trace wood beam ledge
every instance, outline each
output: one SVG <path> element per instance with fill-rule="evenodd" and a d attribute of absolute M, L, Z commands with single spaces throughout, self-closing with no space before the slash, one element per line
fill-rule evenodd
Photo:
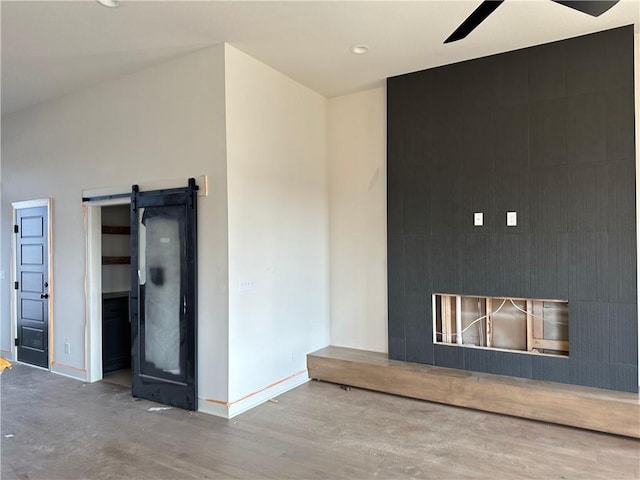
<path fill-rule="evenodd" d="M 345 385 L 434 402 L 581 428 L 636 438 L 640 438 L 640 399 L 639 394 L 475 372 L 390 360 L 387 354 L 339 347 L 330 346 L 307 355 L 307 365 L 310 378 Z"/>

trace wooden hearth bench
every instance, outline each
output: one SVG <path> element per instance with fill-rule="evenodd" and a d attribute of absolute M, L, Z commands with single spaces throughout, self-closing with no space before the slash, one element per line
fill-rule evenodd
<path fill-rule="evenodd" d="M 639 394 L 482 373 L 390 360 L 387 354 L 354 349 L 330 346 L 307 355 L 307 365 L 310 378 L 360 388 L 434 402 L 564 425 L 636 438 L 640 438 L 640 399 Z"/>

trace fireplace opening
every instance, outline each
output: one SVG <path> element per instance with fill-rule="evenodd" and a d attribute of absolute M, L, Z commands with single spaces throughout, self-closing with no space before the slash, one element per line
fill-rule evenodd
<path fill-rule="evenodd" d="M 569 327 L 568 302 L 563 300 L 549 299 L 530 299 L 506 297 L 490 297 L 435 293 L 432 302 L 434 324 L 433 337 L 435 343 L 467 347 L 486 348 L 550 355 L 569 356 Z"/>

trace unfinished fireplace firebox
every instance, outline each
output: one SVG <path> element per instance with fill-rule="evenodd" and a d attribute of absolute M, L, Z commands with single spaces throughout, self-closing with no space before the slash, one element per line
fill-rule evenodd
<path fill-rule="evenodd" d="M 433 338 L 435 343 L 466 347 L 487 348 L 550 355 L 569 356 L 568 319 L 568 302 L 564 300 L 474 296 L 436 293 L 432 297 L 432 302 L 434 325 Z"/>

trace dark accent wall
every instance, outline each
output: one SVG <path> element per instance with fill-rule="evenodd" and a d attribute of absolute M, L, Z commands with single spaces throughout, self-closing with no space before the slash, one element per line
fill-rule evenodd
<path fill-rule="evenodd" d="M 635 158 L 633 27 L 630 26 L 391 78 L 387 80 L 388 142 L 388 240 L 389 358 L 529 378 L 638 392 L 638 335 L 636 259 Z M 433 292 L 475 295 L 565 299 L 569 302 L 570 357 L 564 358 L 447 346 L 433 344 L 431 298 Z M 506 227 L 506 211 L 518 211 L 518 227 Z M 484 212 L 484 227 L 473 227 L 473 212 Z"/>

